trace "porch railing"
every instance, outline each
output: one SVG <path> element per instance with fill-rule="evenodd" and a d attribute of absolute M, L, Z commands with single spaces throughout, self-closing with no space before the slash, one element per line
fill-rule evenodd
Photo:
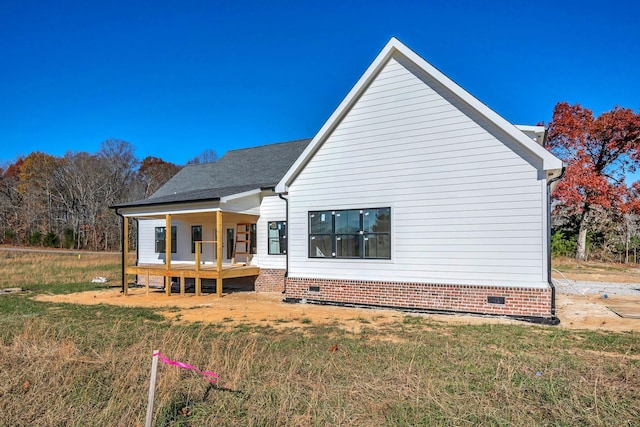
<path fill-rule="evenodd" d="M 203 243 L 211 243 L 212 245 L 214 257 L 215 257 L 217 261 L 217 252 L 215 244 L 217 244 L 217 240 L 210 240 L 206 241 L 194 241 L 195 245 L 195 265 L 196 271 L 200 271 L 200 266 L 202 262 L 201 260 L 202 246 Z M 218 272 L 220 272 L 220 268 L 218 268 Z"/>

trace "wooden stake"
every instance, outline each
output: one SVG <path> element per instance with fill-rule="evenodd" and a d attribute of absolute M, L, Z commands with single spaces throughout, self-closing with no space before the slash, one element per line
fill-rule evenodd
<path fill-rule="evenodd" d="M 158 350 L 154 350 L 153 353 L 150 380 L 148 399 L 148 404 L 146 416 L 145 427 L 151 427 L 152 423 L 155 389 L 156 378 L 158 361 Z"/>

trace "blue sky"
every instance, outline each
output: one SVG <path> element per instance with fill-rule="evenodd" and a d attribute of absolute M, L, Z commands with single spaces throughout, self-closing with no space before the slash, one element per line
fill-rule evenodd
<path fill-rule="evenodd" d="M 0 166 L 37 150 L 60 157 L 67 151 L 98 152 L 101 142 L 112 137 L 132 142 L 140 159 L 152 155 L 181 165 L 206 149 L 213 149 L 220 155 L 231 149 L 313 136 L 392 35 L 397 38 L 512 123 L 529 124 L 550 120 L 554 105 L 559 101 L 579 103 L 598 114 L 619 105 L 640 110 L 640 7 L 636 1 L 607 2 L 546 0 L 522 3 L 514 1 L 300 1 L 122 1 L 96 2 L 92 1 L 0 0 Z"/>

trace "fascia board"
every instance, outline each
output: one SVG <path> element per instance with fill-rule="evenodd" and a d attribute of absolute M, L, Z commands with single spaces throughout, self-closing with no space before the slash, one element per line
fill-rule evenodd
<path fill-rule="evenodd" d="M 168 214 L 182 214 L 191 213 L 214 212 L 221 210 L 217 202 L 215 207 L 209 203 L 172 204 L 167 204 L 152 206 L 145 206 L 133 208 L 122 208 L 117 211 L 125 217 L 149 217 L 162 216 Z"/>
<path fill-rule="evenodd" d="M 517 125 L 516 123 L 515 127 L 520 130 L 522 131 L 537 132 L 543 132 L 547 129 L 543 126 L 533 125 Z"/>
<path fill-rule="evenodd" d="M 542 160 L 544 170 L 556 170 L 562 168 L 562 161 L 532 140 L 516 127 L 484 104 L 460 86 L 395 38 L 391 38 L 337 108 L 324 124 L 303 152 L 275 187 L 275 192 L 284 193 L 288 192 L 288 187 L 317 150 L 319 146 L 336 126 L 367 87 L 394 53 L 398 52 L 406 57 L 480 115 L 504 131 L 534 155 Z"/>
<path fill-rule="evenodd" d="M 226 203 L 232 200 L 238 199 L 244 197 L 260 194 L 262 190 L 258 188 L 259 189 L 251 190 L 247 191 L 230 195 L 226 196 L 220 198 L 220 203 Z"/>
<path fill-rule="evenodd" d="M 288 191 L 288 187 L 307 162 L 319 147 L 322 141 L 331 133 L 361 94 L 368 86 L 394 52 L 396 42 L 400 43 L 393 37 L 382 50 L 342 101 L 333 113 L 327 120 L 302 153 L 275 187 L 276 193 L 284 193 Z"/>
<path fill-rule="evenodd" d="M 545 149 L 529 138 L 513 124 L 509 122 L 465 90 L 460 86 L 399 41 L 398 41 L 397 50 L 452 93 L 471 108 L 475 110 L 482 116 L 504 131 L 534 155 L 542 160 L 544 170 L 553 170 L 562 168 L 562 161 Z"/>

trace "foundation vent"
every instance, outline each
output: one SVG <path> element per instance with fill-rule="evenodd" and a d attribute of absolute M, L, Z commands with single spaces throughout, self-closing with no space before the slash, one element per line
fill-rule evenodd
<path fill-rule="evenodd" d="M 320 292 L 320 286 L 309 286 L 309 291 L 312 292 Z"/>
<path fill-rule="evenodd" d="M 488 296 L 487 298 L 487 302 L 490 304 L 497 304 L 504 305 L 505 303 L 505 297 L 493 296 Z"/>

